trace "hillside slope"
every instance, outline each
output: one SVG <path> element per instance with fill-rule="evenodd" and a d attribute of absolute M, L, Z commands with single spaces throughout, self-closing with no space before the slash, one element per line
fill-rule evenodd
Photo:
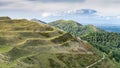
<path fill-rule="evenodd" d="M 83 68 L 99 60 L 101 57 L 98 53 L 94 51 L 88 43 L 79 39 L 80 38 L 75 38 L 71 35 L 56 28 L 49 26 L 45 24 L 29 21 L 25 19 L 18 20 L 16 19 L 13 20 L 8 17 L 0 17 L 0 68 Z"/>
<path fill-rule="evenodd" d="M 120 68 L 120 34 L 119 33 L 107 32 L 95 32 L 97 33 L 92 33 L 88 35 L 81 37 L 82 39 L 86 40 L 90 43 L 95 47 L 101 51 L 107 54 L 110 59 L 114 62 L 117 62 L 116 65 L 117 63 L 116 67 L 113 68 Z"/>
<path fill-rule="evenodd" d="M 71 34 L 76 36 L 80 36 L 85 35 L 89 33 L 101 31 L 101 30 L 97 28 L 92 25 L 82 25 L 77 22 L 76 22 L 72 20 L 58 20 L 56 21 L 55 21 L 48 23 L 49 25 L 54 26 L 63 30 Z"/>
<path fill-rule="evenodd" d="M 91 44 L 92 44 L 93 47 L 96 48 L 102 52 L 106 54 L 107 58 L 106 56 L 106 60 L 105 60 L 100 64 L 94 66 L 94 68 L 120 68 L 120 50 L 119 52 L 120 48 L 120 41 L 119 43 L 120 38 L 120 34 L 118 33 L 107 32 L 103 30 L 99 29 L 98 29 L 95 27 L 91 25 L 87 25 L 83 26 L 80 24 L 80 25 L 75 23 L 78 23 L 74 21 L 72 21 L 68 20 L 70 21 L 62 20 L 58 20 L 50 23 L 48 24 L 59 28 L 64 30 L 65 31 L 70 33 L 74 36 L 79 36 L 82 40 L 86 40 L 87 41 Z"/>

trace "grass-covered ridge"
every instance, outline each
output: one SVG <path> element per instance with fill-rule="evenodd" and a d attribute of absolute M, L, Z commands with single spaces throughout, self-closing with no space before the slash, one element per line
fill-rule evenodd
<path fill-rule="evenodd" d="M 95 62 L 101 58 L 99 54 L 98 56 L 97 52 L 94 52 L 94 51 L 88 43 L 79 39 L 75 38 L 71 35 L 54 27 L 52 27 L 46 24 L 40 23 L 38 23 L 24 19 L 18 19 L 20 20 L 14 19 L 10 19 L 8 16 L 7 20 L 3 17 L 4 18 L 0 17 L 0 56 L 0 68 L 83 68 Z"/>
<path fill-rule="evenodd" d="M 71 20 L 58 20 L 48 23 L 50 25 L 61 29 L 75 36 L 80 36 L 85 35 L 89 33 L 101 31 L 101 30 L 97 28 L 90 24 L 88 25 L 83 25 L 75 21 Z"/>

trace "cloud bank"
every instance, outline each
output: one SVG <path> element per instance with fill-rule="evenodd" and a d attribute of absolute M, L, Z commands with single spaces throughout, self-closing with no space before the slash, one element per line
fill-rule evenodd
<path fill-rule="evenodd" d="M 90 18 L 93 18 L 95 22 L 103 20 L 108 20 L 106 21 L 113 20 L 114 18 L 115 23 L 117 18 L 117 22 L 120 21 L 120 0 L 0 0 L 0 15 L 3 16 L 8 16 L 16 18 L 16 17 L 31 18 L 39 18 L 47 20 L 44 18 L 50 18 L 51 20 L 51 17 L 56 18 L 60 18 L 68 16 L 67 18 L 71 18 L 80 19 L 78 18 L 84 19 L 89 19 L 87 18 L 91 19 L 87 21 L 93 20 Z M 96 19 L 97 17 L 97 21 Z M 84 17 L 85 16 L 87 17 Z"/>
<path fill-rule="evenodd" d="M 49 12 L 53 13 L 58 12 L 69 11 L 73 11 L 81 9 L 93 9 L 97 11 L 102 15 L 110 15 L 108 16 L 116 15 L 120 15 L 120 0 L 0 0 L 0 10 L 3 11 L 7 10 L 10 11 L 21 10 L 22 12 L 22 10 L 37 12 L 47 12 L 51 13 Z"/>

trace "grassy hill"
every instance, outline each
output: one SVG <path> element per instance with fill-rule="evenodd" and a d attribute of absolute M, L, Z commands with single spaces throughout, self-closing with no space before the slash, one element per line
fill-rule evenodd
<path fill-rule="evenodd" d="M 93 47 L 96 48 L 102 52 L 106 54 L 107 58 L 106 56 L 106 61 L 105 59 L 102 63 L 95 66 L 93 67 L 96 68 L 120 68 L 120 50 L 119 52 L 120 48 L 120 40 L 119 42 L 120 38 L 120 34 L 119 33 L 107 32 L 103 30 L 97 28 L 91 25 L 82 25 L 77 23 L 77 22 L 69 20 L 68 21 L 66 20 L 59 20 L 55 21 L 48 24 L 59 28 L 64 30 L 64 31 L 68 32 L 74 36 L 79 36 L 82 40 L 86 40 L 87 41 L 91 44 L 92 44 Z"/>
<path fill-rule="evenodd" d="M 72 20 L 59 20 L 55 21 L 48 23 L 49 25 L 54 26 L 63 30 L 75 36 L 80 36 L 85 35 L 89 33 L 101 31 L 101 30 L 97 28 L 92 25 L 88 24 L 90 25 L 85 25 L 79 24 L 79 23 Z"/>
<path fill-rule="evenodd" d="M 71 35 L 61 30 L 50 26 L 46 24 L 33 22 L 34 21 L 29 21 L 25 19 L 11 19 L 8 17 L 0 17 L 0 68 L 84 68 L 89 65 L 97 61 L 102 58 L 101 54 L 100 54 L 93 49 L 92 49 L 91 45 L 84 41 L 79 39 L 80 38 L 75 38 Z"/>

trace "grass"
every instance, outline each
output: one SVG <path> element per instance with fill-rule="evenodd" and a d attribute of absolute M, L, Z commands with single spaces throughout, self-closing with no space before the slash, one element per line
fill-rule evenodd
<path fill-rule="evenodd" d="M 6 46 L 7 45 L 2 45 L 0 48 L 0 53 L 4 53 L 9 51 L 14 47 L 12 47 L 8 45 Z"/>
<path fill-rule="evenodd" d="M 75 68 L 84 67 L 89 64 L 95 61 L 101 57 L 99 56 L 96 55 L 98 54 L 90 54 L 92 55 L 86 54 L 82 54 L 75 52 L 70 52 L 71 49 L 76 48 L 79 46 L 83 47 L 87 51 L 91 51 L 90 48 L 90 46 L 84 42 L 82 42 L 82 43 L 77 40 L 74 39 L 71 35 L 56 28 L 41 23 L 41 24 L 34 22 L 29 21 L 25 19 L 17 20 L 4 20 L 0 21 L 0 54 L 2 54 L 5 56 L 10 57 L 6 59 L 4 57 L 4 59 L 0 57 L 0 60 L 7 61 L 8 62 L 2 62 L 0 61 L 0 68 L 41 68 Z M 81 43 L 81 45 L 78 44 Z"/>

